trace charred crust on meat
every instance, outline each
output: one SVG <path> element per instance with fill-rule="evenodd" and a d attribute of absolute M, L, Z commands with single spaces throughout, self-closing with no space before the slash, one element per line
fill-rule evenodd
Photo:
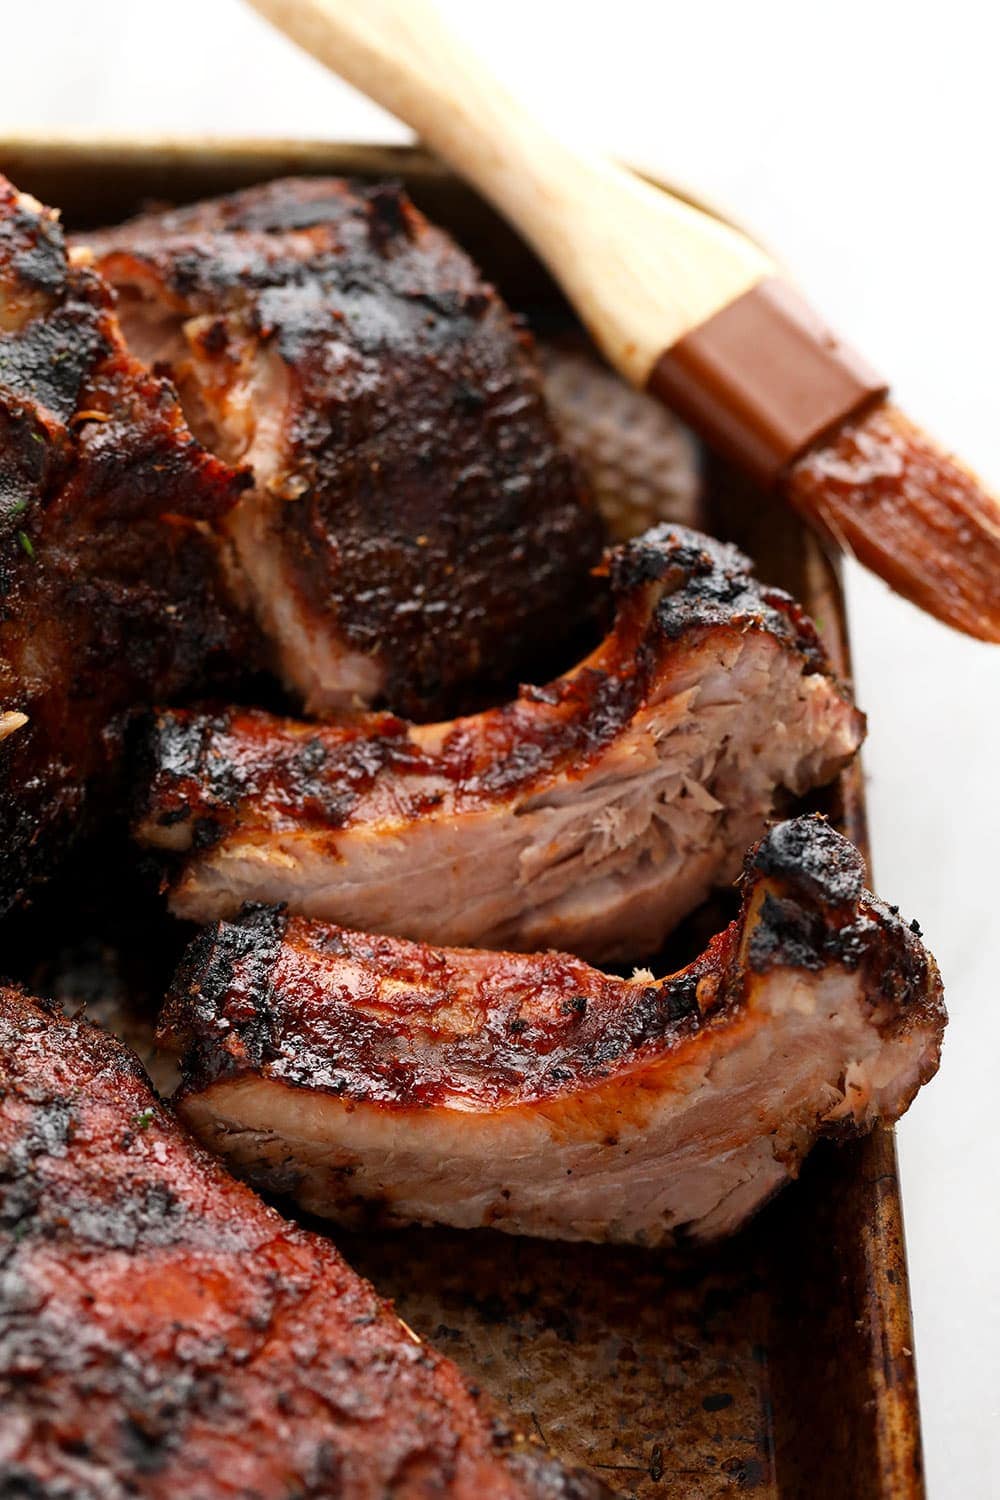
<path fill-rule="evenodd" d="M 356 804 L 383 770 L 419 771 L 420 757 L 408 741 L 406 723 L 389 714 L 376 717 L 377 735 L 346 733 L 335 746 L 324 742 L 321 731 L 300 736 L 283 746 L 276 762 L 268 751 L 275 745 L 262 742 L 260 758 L 242 752 L 234 737 L 231 753 L 219 754 L 219 747 L 235 728 L 236 713 L 225 710 L 208 714 L 172 710 L 148 720 L 135 757 L 136 779 L 134 814 L 138 819 L 151 818 L 161 829 L 191 823 L 190 847 L 206 850 L 223 837 L 243 799 L 280 782 L 289 807 L 332 828 L 346 825 Z M 249 713 L 249 719 L 266 725 L 268 716 Z"/>
<path fill-rule="evenodd" d="M 860 919 L 857 923 L 831 930 L 823 914 L 793 898 L 778 896 L 768 892 L 764 898 L 749 949 L 749 964 L 758 973 L 779 965 L 818 971 L 831 962 L 843 963 L 848 968 L 855 968 L 879 934 L 877 924 Z"/>
<path fill-rule="evenodd" d="M 221 835 L 228 809 L 234 806 L 240 793 L 240 780 L 236 768 L 223 758 L 209 754 L 212 736 L 224 730 L 228 719 L 222 713 L 180 717 L 169 712 L 147 717 L 137 725 L 132 759 L 133 811 L 137 818 L 145 813 L 143 790 L 154 775 L 157 789 L 156 821 L 164 829 L 189 821 L 193 824 L 192 846 L 205 849 Z"/>
<path fill-rule="evenodd" d="M 49 1163 L 69 1160 L 80 1139 L 88 1138 L 85 1104 L 70 1085 L 65 1093 L 46 1093 L 48 1039 L 55 1033 L 66 1047 L 64 1067 L 93 1071 L 104 1079 L 109 1090 L 120 1089 L 122 1097 L 139 1096 L 146 1110 L 142 1131 L 153 1144 L 162 1112 L 152 1096 L 147 1076 L 138 1061 L 105 1032 L 83 1022 L 68 1022 L 55 1002 L 30 1000 L 16 989 L 0 988 L 0 1105 L 26 1109 L 26 1123 L 6 1145 L 0 1142 L 0 1232 L 8 1232 L 19 1242 L 68 1230 L 83 1244 L 128 1248 L 141 1236 L 149 1244 L 169 1245 L 188 1232 L 181 1204 L 167 1182 L 137 1183 L 127 1201 L 76 1193 L 71 1184 L 54 1198 L 43 1189 Z M 117 1149 L 127 1157 L 139 1137 L 134 1130 L 121 1131 Z"/>
<path fill-rule="evenodd" d="M 392 1108 L 418 1109 L 442 1104 L 456 1092 L 483 1106 L 557 1096 L 570 1080 L 582 1088 L 649 1053 L 677 1048 L 744 1004 L 748 976 L 781 968 L 812 973 L 834 966 L 863 971 L 867 991 L 886 1008 L 885 1027 L 890 1031 L 941 1003 L 933 963 L 908 927 L 858 884 L 851 899 L 835 872 L 825 892 L 812 856 L 825 847 L 834 872 L 860 868 L 860 856 L 838 833 L 816 819 L 802 818 L 776 828 L 748 859 L 741 914 L 690 967 L 653 984 L 618 980 L 564 954 L 527 955 L 496 954 L 474 982 L 463 978 L 464 953 L 253 910 L 234 923 L 218 923 L 194 943 L 172 996 L 167 1036 L 184 1047 L 184 1090 L 194 1091 L 250 1071 L 287 1086 Z M 467 1018 L 445 1042 L 437 1032 L 434 1016 L 458 1005 Z M 343 959 L 359 987 L 356 999 L 338 985 L 336 962 Z M 380 977 L 390 980 L 389 1000 L 380 998 Z"/>
<path fill-rule="evenodd" d="M 278 182 L 90 236 L 101 270 L 143 306 L 156 296 L 181 323 L 194 317 L 223 318 L 238 342 L 253 338 L 255 358 L 277 354 L 283 375 L 284 418 L 269 485 L 293 484 L 295 501 L 276 516 L 267 544 L 278 548 L 289 594 L 317 632 L 373 662 L 381 685 L 365 690 L 365 701 L 427 720 L 466 706 L 470 687 L 507 685 L 546 641 L 554 649 L 590 620 L 591 572 L 604 539 L 602 524 L 546 407 L 539 376 L 508 310 L 463 253 L 391 183 L 364 187 L 331 179 Z M 280 668 L 293 687 L 300 669 L 279 644 Z M 270 489 L 254 500 L 266 511 Z"/>
<path fill-rule="evenodd" d="M 164 829 L 189 820 L 201 849 L 224 836 L 244 803 L 271 798 L 303 824 L 335 830 L 349 825 L 360 802 L 381 777 L 439 778 L 464 805 L 506 799 L 568 765 L 579 773 L 625 730 L 644 701 L 674 642 L 696 642 L 699 630 L 763 630 L 800 653 L 804 675 L 826 667 L 815 635 L 793 611 L 763 602 L 763 591 L 749 573 L 749 563 L 733 548 L 679 526 L 661 526 L 610 556 L 610 580 L 617 607 L 616 623 L 595 663 L 542 686 L 523 686 L 513 703 L 451 724 L 438 753 L 422 750 L 406 721 L 390 714 L 370 715 L 345 730 L 314 730 L 252 711 L 163 713 L 156 721 L 147 744 L 148 794 L 137 810 L 137 821 Z M 444 792 L 414 797 L 415 810 L 431 811 Z"/>
<path fill-rule="evenodd" d="M 250 477 L 212 458 L 197 444 L 183 422 L 175 391 L 134 361 L 124 347 L 108 289 L 92 271 L 68 260 L 61 231 L 52 215 L 0 182 L 0 305 L 5 313 L 0 341 L 0 699 L 25 715 L 27 723 L 0 745 L 0 840 L 6 853 L 0 872 L 0 910 L 9 908 L 53 865 L 118 779 L 125 725 L 134 709 L 188 691 L 203 691 L 223 675 L 239 677 L 239 661 L 255 656 L 255 633 L 223 584 L 214 529 L 242 494 Z"/>
<path fill-rule="evenodd" d="M 748 874 L 756 873 L 792 882 L 815 899 L 835 905 L 857 902 L 864 888 L 865 862 L 859 850 L 836 831 L 823 816 L 815 815 L 786 821 L 771 829 L 747 857 L 746 870 Z"/>
<path fill-rule="evenodd" d="M 765 880 L 768 884 L 749 946 L 748 961 L 752 970 L 762 973 L 780 964 L 816 972 L 833 963 L 852 971 L 863 966 L 870 989 L 894 1009 L 890 1025 L 904 1024 L 907 1004 L 920 1002 L 933 987 L 935 970 L 917 931 L 900 917 L 898 907 L 887 906 L 864 888 L 864 856 L 819 814 L 791 819 L 774 827 L 747 857 L 744 883 Z"/>
<path fill-rule="evenodd" d="M 431 1068 L 429 1078 L 418 1062 L 420 1025 L 396 1029 L 360 1010 L 321 1006 L 304 971 L 300 985 L 291 975 L 297 945 L 383 968 L 398 954 L 402 975 L 439 976 L 448 994 L 448 953 L 426 947 L 283 917 L 277 937 L 267 910 L 253 910 L 234 923 L 217 923 L 194 941 L 168 999 L 160 1040 L 183 1051 L 183 1093 L 248 1072 L 262 1072 L 277 1081 L 355 1100 L 371 1100 L 390 1107 L 429 1107 L 445 1097 L 453 1081 L 465 1074 L 482 1082 L 485 1098 L 511 1091 L 555 1093 L 571 1078 L 605 1078 L 610 1065 L 641 1048 L 680 1038 L 698 1021 L 697 987 L 704 966 L 665 980 L 662 985 L 622 987 L 567 955 L 552 953 L 532 960 L 497 954 L 497 975 L 510 971 L 499 990 L 504 997 L 483 1018 L 483 1033 L 454 1043 L 454 1079 Z M 529 995 L 534 987 L 553 999 L 545 1014 L 520 1014 L 522 990 Z M 590 983 L 592 1007 L 578 990 Z M 482 1073 L 482 1048 L 488 1048 L 489 1067 Z"/>
<path fill-rule="evenodd" d="M 1 181 L 0 186 L 0 263 L 8 280 L 25 289 L 41 292 L 51 297 L 57 296 L 65 285 L 67 275 L 64 237 L 57 215 L 17 192 L 8 181 Z"/>
<path fill-rule="evenodd" d="M 753 575 L 752 563 L 737 547 L 666 522 L 613 552 L 607 560 L 612 588 L 617 597 L 657 582 L 665 587 L 656 608 L 657 625 L 666 638 L 674 641 L 693 628 L 726 625 L 767 630 L 793 642 L 807 660 L 810 671 L 825 670 L 827 659 L 814 627 L 789 594 L 760 584 Z"/>
<path fill-rule="evenodd" d="M 223 1004 L 227 1013 L 227 1035 L 221 1044 L 231 1072 L 260 1065 L 272 1049 L 281 1027 L 281 998 L 274 990 L 273 971 L 288 923 L 285 909 L 248 903 L 235 922 L 213 924 L 202 931 L 188 948 L 166 997 L 159 1034 L 174 1045 L 184 1042 L 191 1048 L 185 1065 L 196 1073 L 202 1065 L 197 1057 L 202 1027 L 210 1025 Z"/>
<path fill-rule="evenodd" d="M 68 422 L 77 410 L 82 386 L 97 360 L 112 351 L 105 329 L 106 308 L 96 295 L 95 279 L 80 275 L 82 284 L 60 312 L 47 318 L 35 318 L 22 333 L 0 335 L 0 385 L 23 400 L 40 406 L 62 422 Z"/>
<path fill-rule="evenodd" d="M 0 990 L 0 1407 L 19 1440 L 0 1482 L 4 1495 L 59 1497 L 147 1493 L 151 1483 L 168 1494 L 209 1496 L 231 1488 L 228 1459 L 238 1459 L 240 1484 L 249 1493 L 286 1494 L 290 1482 L 301 1500 L 398 1492 L 416 1470 L 427 1493 L 509 1493 L 525 1500 L 599 1500 L 604 1487 L 552 1461 L 494 1417 L 453 1365 L 411 1336 L 370 1288 L 344 1264 L 329 1241 L 283 1221 L 196 1145 L 154 1096 L 139 1066 L 116 1040 L 12 989 Z M 130 1128 L 134 1117 L 152 1117 L 147 1129 Z"/>

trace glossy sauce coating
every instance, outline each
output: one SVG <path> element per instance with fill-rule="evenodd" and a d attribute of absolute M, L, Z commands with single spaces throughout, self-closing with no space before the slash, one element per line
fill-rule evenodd
<path fill-rule="evenodd" d="M 608 565 L 617 618 L 603 644 L 575 670 L 542 687 L 523 687 L 511 704 L 439 725 L 417 727 L 391 715 L 371 715 L 345 726 L 311 725 L 247 709 L 208 714 L 178 711 L 158 715 L 146 748 L 151 782 L 139 815 L 141 837 L 160 842 L 157 830 L 188 829 L 195 848 L 206 847 L 238 822 L 245 808 L 270 828 L 343 828 L 380 818 L 391 824 L 407 818 L 438 817 L 498 804 L 570 768 L 576 777 L 621 733 L 667 671 L 683 669 L 682 647 L 696 648 L 716 632 L 738 638 L 748 632 L 765 632 L 800 656 L 805 674 L 825 672 L 826 660 L 812 624 L 788 594 L 759 585 L 739 550 L 681 527 L 664 525 L 614 551 Z"/>
<path fill-rule="evenodd" d="M 13 990 L 0 991 L 0 1401 L 4 1484 L 11 1495 L 104 1497 L 140 1494 L 152 1500 L 289 1500 L 385 1500 L 449 1496 L 461 1500 L 593 1500 L 607 1493 L 597 1482 L 561 1466 L 484 1411 L 458 1369 L 412 1335 L 324 1239 L 286 1223 L 199 1149 L 153 1095 L 136 1061 L 110 1036 L 65 1019 Z"/>
<path fill-rule="evenodd" d="M 808 519 L 813 520 L 905 597 L 949 624 L 987 641 L 1000 641 L 1000 507 L 978 478 L 937 446 L 898 410 L 883 402 L 858 419 L 845 423 L 833 436 L 797 460 L 781 483 L 788 498 Z"/>
<path fill-rule="evenodd" d="M 832 965 L 862 971 L 870 992 L 891 1007 L 883 1024 L 888 1031 L 943 1018 L 936 969 L 914 930 L 863 889 L 861 855 L 823 820 L 815 816 L 779 824 L 747 857 L 741 913 L 690 966 L 655 983 L 648 976 L 622 980 L 563 953 L 522 954 L 439 948 L 294 917 L 273 908 L 248 909 L 236 922 L 215 923 L 194 941 L 170 990 L 161 1036 L 184 1051 L 185 1091 L 198 1091 L 219 1080 L 253 1073 L 294 1087 L 395 1110 L 450 1108 L 477 1113 L 555 1103 L 616 1082 L 626 1092 L 644 1065 L 700 1045 L 710 1046 L 712 1030 L 734 1025 L 749 1005 L 757 979 L 777 966 L 811 976 Z"/>

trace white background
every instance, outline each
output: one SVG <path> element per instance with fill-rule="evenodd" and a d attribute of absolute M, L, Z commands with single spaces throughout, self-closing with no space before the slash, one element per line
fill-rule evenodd
<path fill-rule="evenodd" d="M 442 0 L 443 7 L 551 124 L 648 164 L 731 207 L 775 248 L 831 320 L 892 376 L 901 402 L 1000 486 L 1000 351 L 997 30 L 985 0 L 956 0 L 932 7 L 914 0 L 843 0 L 835 7 L 787 1 L 667 0 Z M 932 1500 L 981 1500 L 1000 1495 L 1000 1252 L 996 1131 L 1000 1037 L 1000 921 L 996 916 L 1000 846 L 1000 651 L 954 636 L 852 567 L 849 575 L 859 700 L 872 719 L 865 756 L 877 884 L 885 896 L 920 918 L 945 975 L 951 1019 L 942 1071 L 899 1128 L 929 1483 Z M 406 132 L 277 37 L 235 0 L 8 0 L 0 9 L 0 131 L 93 129 L 406 139 Z"/>

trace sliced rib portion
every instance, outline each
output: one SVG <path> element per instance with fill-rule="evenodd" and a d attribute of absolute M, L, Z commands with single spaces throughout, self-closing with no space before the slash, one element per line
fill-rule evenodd
<path fill-rule="evenodd" d="M 198 436 L 225 460 L 252 464 L 256 482 L 233 516 L 231 531 L 244 584 L 286 681 L 314 712 L 380 702 L 418 717 L 448 708 L 469 684 L 507 682 L 528 665 L 539 644 L 566 638 L 590 596 L 588 570 L 599 560 L 601 526 L 548 414 L 527 336 L 463 252 L 392 184 L 364 188 L 336 179 L 278 181 L 208 203 L 144 217 L 86 239 L 115 289 L 130 347 L 169 369 Z"/>
<path fill-rule="evenodd" d="M 197 1148 L 152 1093 L 138 1063 L 117 1041 L 9 990 L 0 991 L 0 1375 L 4 1494 L 204 1500 L 240 1496 L 266 1500 L 381 1500 L 385 1496 L 582 1500 L 608 1493 L 597 1482 L 565 1469 L 486 1413 L 456 1367 L 415 1338 L 324 1239 L 289 1225 Z"/>
<path fill-rule="evenodd" d="M 220 586 L 212 529 L 236 502 L 246 478 L 205 453 L 190 434 L 172 388 L 140 367 L 124 347 L 106 288 L 89 270 L 69 261 L 56 216 L 0 178 L 0 850 L 0 910 L 6 909 L 79 825 L 89 790 L 106 782 L 116 763 L 122 718 L 128 711 L 210 683 L 223 665 L 229 670 L 249 654 L 249 631 Z"/>
<path fill-rule="evenodd" d="M 758 586 L 737 550 L 681 528 L 663 526 L 612 554 L 609 576 L 618 611 L 614 629 L 591 658 L 547 687 L 523 688 L 515 702 L 473 717 L 421 728 L 382 714 L 347 727 L 317 727 L 250 712 L 160 714 L 152 736 L 153 777 L 137 827 L 145 844 L 186 855 L 170 896 L 175 913 L 201 921 L 235 914 L 245 900 L 287 903 L 296 912 L 425 941 L 528 949 L 555 946 L 597 958 L 648 955 L 713 886 L 733 880 L 746 847 L 761 834 L 778 798 L 828 781 L 856 752 L 864 719 L 829 673 L 814 630 L 787 595 Z"/>
<path fill-rule="evenodd" d="M 945 1017 L 937 968 L 913 929 L 863 888 L 863 863 L 857 851 L 819 818 L 802 818 L 777 826 L 747 859 L 741 914 L 690 967 L 656 983 L 648 973 L 626 980 L 601 973 L 564 954 L 520 955 L 441 949 L 357 933 L 260 907 L 205 931 L 191 946 L 167 1003 L 162 1035 L 184 1049 L 180 1112 L 203 1141 L 254 1182 L 293 1195 L 307 1210 L 342 1220 L 437 1223 L 575 1239 L 662 1243 L 714 1239 L 735 1230 L 796 1171 L 818 1135 L 855 1133 L 897 1118 L 937 1067 Z"/>

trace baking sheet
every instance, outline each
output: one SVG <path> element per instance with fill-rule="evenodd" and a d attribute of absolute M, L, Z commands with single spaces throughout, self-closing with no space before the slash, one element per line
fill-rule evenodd
<path fill-rule="evenodd" d="M 770 1206 L 750 1228 L 719 1251 L 687 1260 L 624 1248 L 552 1245 L 481 1232 L 413 1231 L 336 1238 L 353 1263 L 394 1299 L 405 1321 L 452 1356 L 561 1456 L 590 1465 L 625 1496 L 695 1499 L 751 1492 L 759 1496 L 915 1500 L 924 1494 L 906 1264 L 892 1133 L 878 1130 L 863 1142 L 817 1149 L 797 1183 Z M 317 143 L 25 141 L 0 141 L 0 166 L 20 187 L 60 206 L 71 229 L 111 221 L 153 201 L 189 199 L 297 170 L 401 177 L 430 215 L 449 226 L 513 302 L 556 344 L 574 336 L 565 305 L 527 250 L 481 201 L 420 150 Z M 178 938 L 121 902 L 113 841 L 106 854 L 105 890 L 90 880 L 92 910 L 56 891 L 3 934 L 8 963 L 75 1003 L 88 997 L 96 1015 L 129 1015 L 130 1037 L 142 1046 L 157 978 L 156 953 L 165 965 Z M 838 669 L 849 676 L 846 622 L 836 573 L 813 538 L 787 513 L 717 468 L 708 470 L 703 524 L 746 547 L 764 578 L 795 593 L 815 617 Z M 866 847 L 861 772 L 855 766 L 821 803 L 862 848 Z"/>

